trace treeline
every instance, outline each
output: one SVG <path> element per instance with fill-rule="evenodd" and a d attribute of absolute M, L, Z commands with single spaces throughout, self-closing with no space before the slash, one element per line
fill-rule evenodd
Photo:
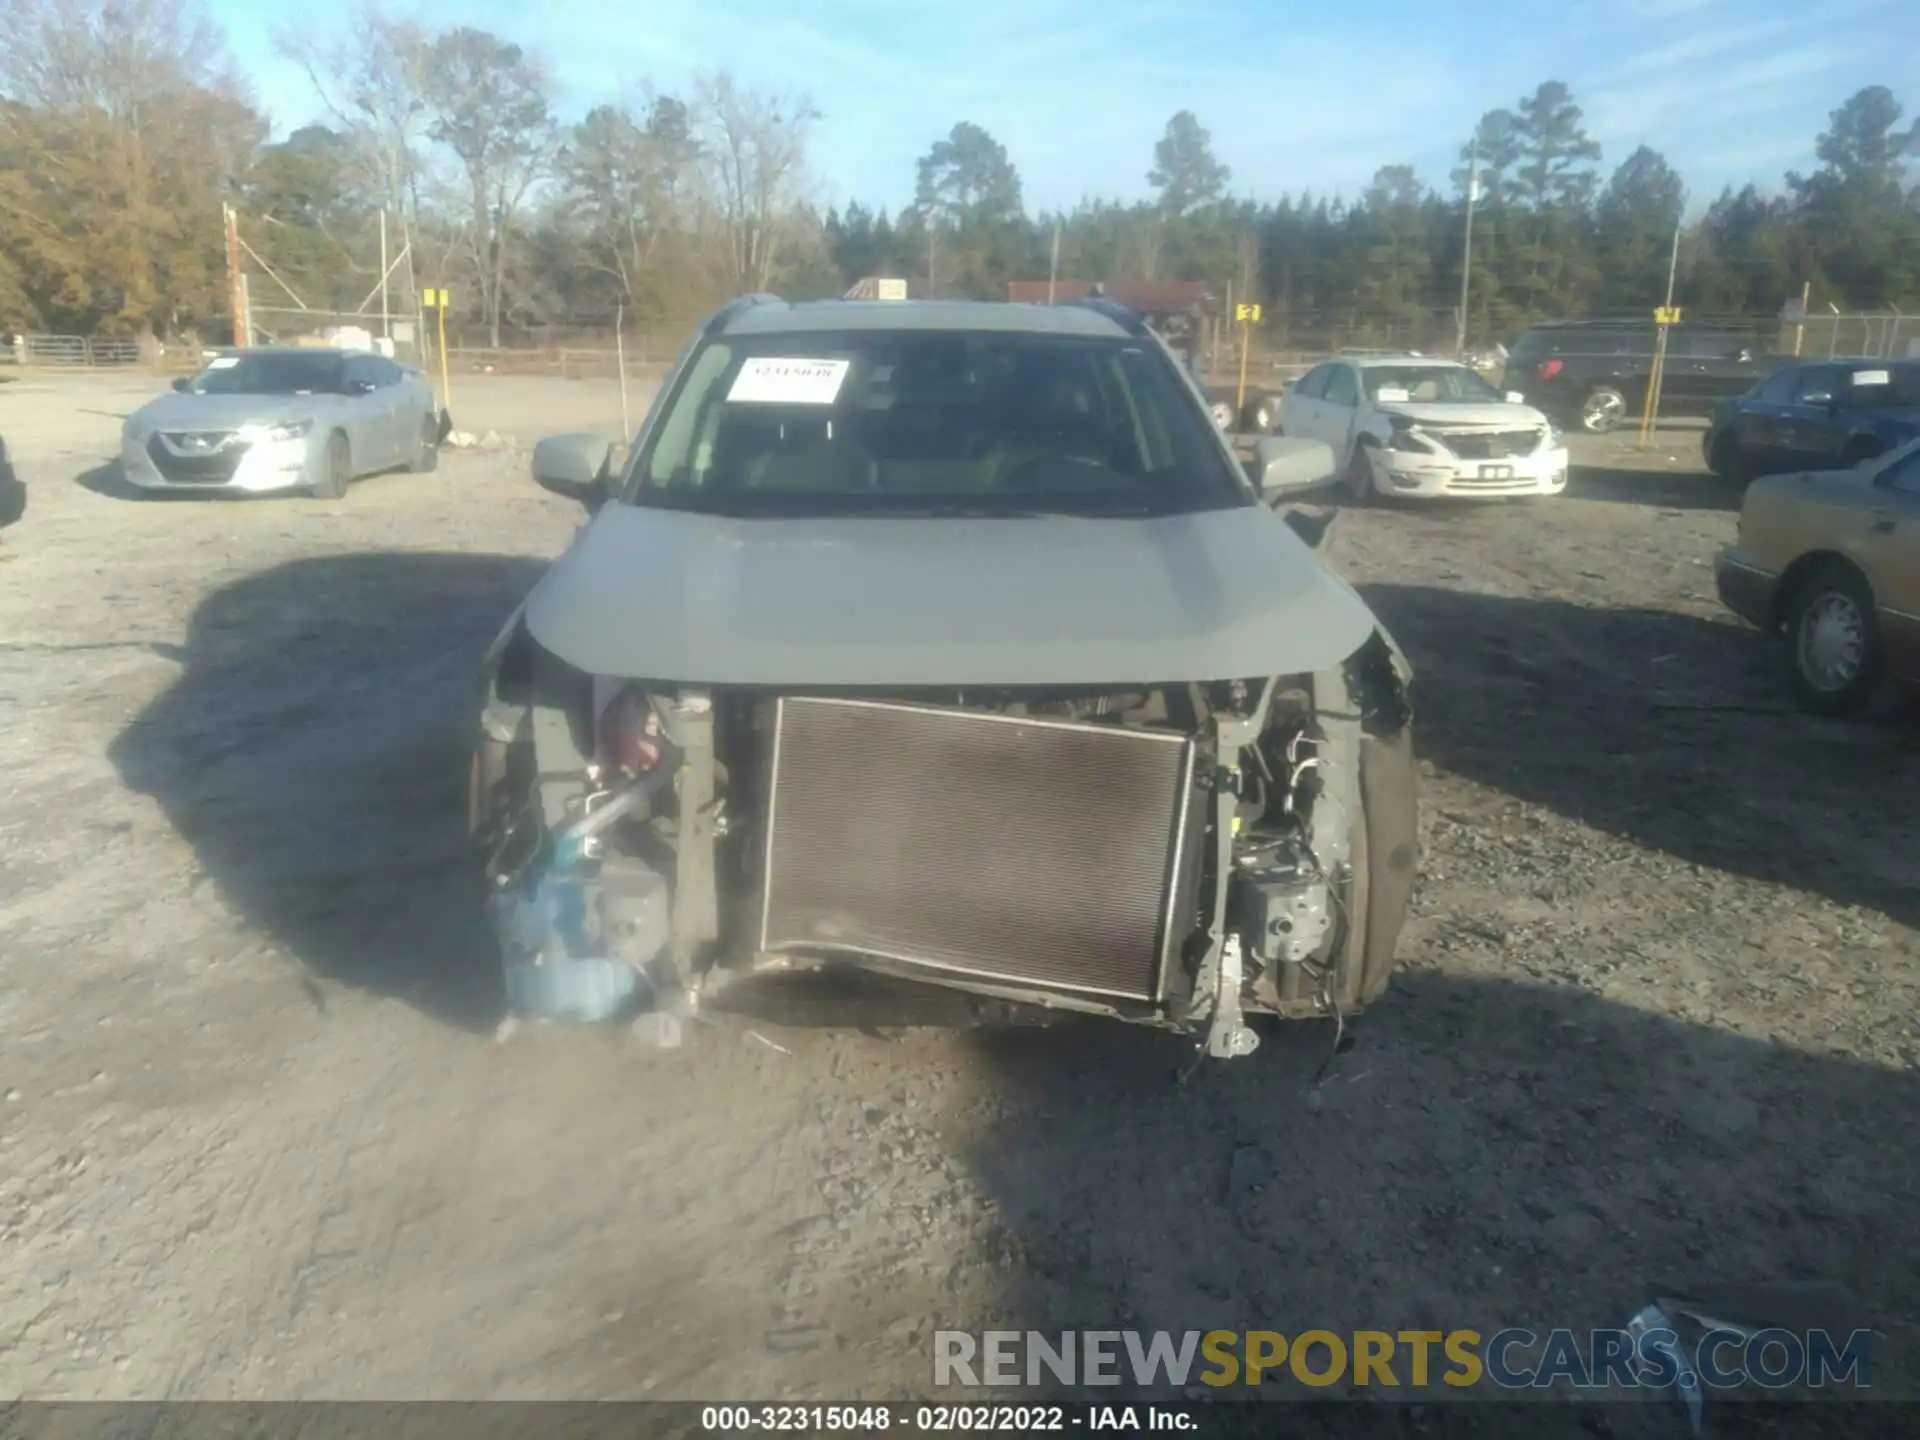
<path fill-rule="evenodd" d="M 1469 339 L 1486 344 L 1537 316 L 1642 311 L 1663 298 L 1676 225 L 1681 224 L 1677 300 L 1700 314 L 1770 318 L 1808 286 L 1815 309 L 1920 308 L 1920 195 L 1905 170 L 1920 141 L 1891 90 L 1870 86 L 1839 105 L 1816 144 L 1817 167 L 1774 190 L 1730 189 L 1689 219 L 1684 181 L 1660 154 L 1643 146 L 1608 169 L 1567 86 L 1554 80 L 1485 117 L 1438 188 L 1405 165 L 1384 165 L 1356 196 L 1293 194 L 1264 205 L 1236 198 L 1206 129 L 1190 111 L 1171 117 L 1145 171 L 1151 197 L 1132 203 L 1090 199 L 1061 214 L 1029 212 L 1015 162 L 995 136 L 963 120 L 918 162 L 914 200 L 899 211 L 821 207 L 808 149 L 822 117 L 809 101 L 709 73 L 676 95 L 649 91 L 563 123 L 543 59 L 473 26 L 437 31 L 372 7 L 330 32 L 286 32 L 277 43 L 306 72 L 329 118 L 276 143 L 196 0 L 0 0 L 0 329 L 224 336 L 229 323 L 221 206 L 237 207 L 257 315 L 354 311 L 380 286 L 383 215 L 394 294 L 447 285 L 465 338 L 490 341 L 614 323 L 671 331 L 730 294 L 773 287 L 796 297 L 835 294 L 869 274 L 907 277 L 921 293 L 1002 296 L 1010 279 L 1046 277 L 1056 243 L 1064 278 L 1197 281 L 1263 302 L 1270 342 L 1444 344 L 1454 334 L 1470 188 L 1473 198 Z"/>

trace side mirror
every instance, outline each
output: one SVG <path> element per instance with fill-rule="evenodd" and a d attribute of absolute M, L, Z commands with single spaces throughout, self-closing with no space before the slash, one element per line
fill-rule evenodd
<path fill-rule="evenodd" d="M 611 475 L 612 442 L 604 437 L 586 433 L 572 433 L 542 438 L 533 451 L 532 468 L 536 483 L 552 492 L 577 500 L 594 510 L 605 499 Z"/>
<path fill-rule="evenodd" d="M 1515 391 L 1510 391 L 1505 392 L 1505 399 L 1507 403 L 1516 404 L 1522 404 L 1526 403 L 1526 397 L 1523 392 Z"/>
<path fill-rule="evenodd" d="M 190 390 L 193 377 L 179 377 L 172 381 L 171 390 L 178 392 L 186 392 Z"/>
<path fill-rule="evenodd" d="M 1333 482 L 1337 476 L 1333 449 L 1324 441 L 1293 437 L 1268 436 L 1259 440 L 1255 447 L 1253 469 L 1254 479 L 1263 497 L 1272 500 L 1286 495 L 1320 488 Z"/>

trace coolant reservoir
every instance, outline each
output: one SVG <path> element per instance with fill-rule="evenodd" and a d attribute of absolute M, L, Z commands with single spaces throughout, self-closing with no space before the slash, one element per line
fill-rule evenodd
<path fill-rule="evenodd" d="M 508 1003 L 515 1013 L 531 1017 L 591 1022 L 610 1018 L 649 999 L 642 967 L 665 947 L 670 934 L 670 899 L 666 881 L 657 872 L 631 861 L 611 860 L 592 876 L 565 869 L 547 870 L 531 888 L 498 893 L 488 902 L 500 944 Z"/>

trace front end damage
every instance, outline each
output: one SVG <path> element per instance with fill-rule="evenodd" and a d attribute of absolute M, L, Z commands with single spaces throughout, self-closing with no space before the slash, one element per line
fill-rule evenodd
<path fill-rule="evenodd" d="M 1092 1012 L 1189 1033 L 1217 1058 L 1247 1055 L 1257 1044 L 1249 1014 L 1349 1016 L 1384 991 L 1415 875 L 1414 777 L 1407 667 L 1380 631 L 1338 667 L 1310 674 L 1064 689 L 790 690 L 665 684 L 584 674 L 538 645 L 516 619 L 489 660 L 469 801 L 470 828 L 484 855 L 510 1002 L 521 1013 L 592 1020 L 631 1011 L 684 1018 L 737 979 L 766 971 L 848 964 L 1004 1001 Z"/>

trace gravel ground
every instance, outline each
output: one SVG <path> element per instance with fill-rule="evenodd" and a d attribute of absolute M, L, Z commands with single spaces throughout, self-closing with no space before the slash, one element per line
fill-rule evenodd
<path fill-rule="evenodd" d="M 1170 1081 L 1190 1052 L 1173 1038 L 1094 1022 L 970 1029 L 874 992 L 773 992 L 663 1053 L 612 1030 L 527 1027 L 505 1040 L 458 813 L 470 686 L 480 648 L 576 526 L 577 511 L 529 483 L 522 454 L 450 454 L 437 474 L 368 480 L 340 503 L 131 501 L 103 466 L 127 385 L 0 386 L 0 425 L 31 488 L 28 517 L 0 540 L 0 1325 L 0 1395 L 40 1397 L 853 1397 L 925 1393 L 933 1328 L 1544 1328 L 1619 1324 L 1652 1295 L 1788 1282 L 1886 1334 L 1877 1388 L 1916 1395 L 1916 1246 L 1920 766 L 1903 723 L 1826 724 L 1789 713 L 1774 653 L 1712 601 L 1710 556 L 1732 534 L 1737 498 L 1695 470 L 1696 434 L 1583 444 L 1572 495 L 1546 504 L 1342 511 L 1329 552 L 1374 602 L 1417 666 L 1425 868 L 1399 982 L 1316 1090 L 1330 1026 L 1273 1030 L 1257 1057 Z M 530 433 L 543 413 L 604 419 L 611 393 L 470 385 L 461 427 Z"/>

